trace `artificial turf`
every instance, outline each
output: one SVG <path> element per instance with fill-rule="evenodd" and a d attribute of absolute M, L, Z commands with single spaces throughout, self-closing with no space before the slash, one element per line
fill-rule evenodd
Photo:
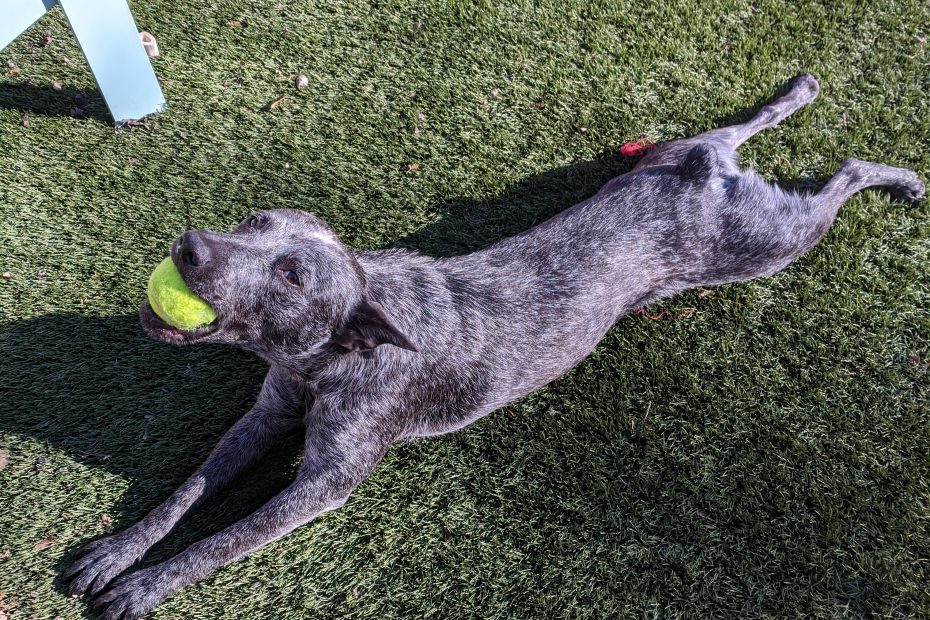
<path fill-rule="evenodd" d="M 56 576 L 83 540 L 135 523 L 195 469 L 228 425 L 251 406 L 264 366 L 245 354 L 222 348 L 177 349 L 146 339 L 135 316 L 149 274 L 180 230 L 229 227 L 256 208 L 295 207 L 313 210 L 357 248 L 405 246 L 440 255 L 465 251 L 524 229 L 571 205 L 632 165 L 616 148 L 628 140 L 677 138 L 744 118 L 796 72 L 810 71 L 822 82 L 820 100 L 743 147 L 743 162 L 795 188 L 816 188 L 849 156 L 911 168 L 930 181 L 930 6 L 925 1 L 849 2 L 632 2 L 456 2 L 452 1 L 212 2 L 133 0 L 138 26 L 155 34 L 163 55 L 154 61 L 169 107 L 140 127 L 116 131 L 59 9 L 48 15 L 0 54 L 0 86 L 0 450 L 9 456 L 0 474 L 0 618 L 81 618 L 87 607 L 65 595 Z M 930 616 L 930 222 L 926 203 L 913 207 L 871 190 L 851 200 L 821 245 L 777 277 L 682 295 L 640 314 L 623 318 L 589 359 L 557 382 L 452 436 L 396 446 L 345 506 L 172 597 L 152 618 L 897 618 Z M 162 559 L 257 507 L 294 473 L 299 444 L 291 442 L 170 536 L 149 559 Z M 298 73 L 309 78 L 307 89 L 294 89 Z"/>

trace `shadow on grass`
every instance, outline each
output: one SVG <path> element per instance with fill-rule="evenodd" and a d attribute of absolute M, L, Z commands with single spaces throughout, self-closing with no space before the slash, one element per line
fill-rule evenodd
<path fill-rule="evenodd" d="M 631 170 L 637 160 L 621 156 L 612 150 L 603 152 L 598 158 L 565 166 L 529 177 L 515 184 L 493 199 L 479 200 L 465 198 L 450 200 L 435 206 L 436 221 L 420 230 L 399 240 L 397 246 L 416 250 L 428 255 L 439 256 L 450 256 L 476 251 L 496 241 L 523 231 L 551 217 L 557 213 L 592 196 L 609 180 Z"/>
<path fill-rule="evenodd" d="M 65 87 L 58 91 L 46 85 L 42 87 L 24 83 L 2 83 L 0 87 L 0 108 L 16 110 L 32 114 L 56 116 L 72 116 L 76 118 L 91 118 L 104 123 L 113 124 L 112 118 L 99 91 L 87 89 L 77 89 Z"/>
<path fill-rule="evenodd" d="M 131 486 L 117 506 L 107 507 L 117 531 L 128 527 L 171 493 L 204 459 L 226 429 L 250 407 L 259 390 L 266 368 L 260 360 L 233 350 L 214 347 L 180 349 L 150 340 L 141 328 L 136 315 L 96 317 L 73 315 L 51 315 L 0 325 L 0 355 L 3 359 L 4 396 L 0 401 L 0 433 L 12 439 L 37 440 L 94 469 L 102 469 L 131 481 Z M 151 555 L 153 560 L 164 559 L 197 540 L 252 511 L 285 486 L 298 456 L 300 437 L 285 442 L 268 460 L 197 512 Z M 65 483 L 65 491 L 88 484 L 76 478 Z M 67 566 L 77 549 L 70 549 L 58 569 Z"/>

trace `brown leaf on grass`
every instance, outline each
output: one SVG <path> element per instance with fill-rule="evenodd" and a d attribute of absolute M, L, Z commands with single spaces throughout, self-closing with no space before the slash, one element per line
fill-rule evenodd
<path fill-rule="evenodd" d="M 697 308 L 688 307 L 690 308 L 684 308 L 682 312 L 676 315 L 670 310 L 662 310 L 657 314 L 654 315 L 649 313 L 645 308 L 641 308 L 636 311 L 637 315 L 642 316 L 652 321 L 657 321 L 666 320 L 675 321 L 688 318 L 697 313 Z"/>
<path fill-rule="evenodd" d="M 23 114 L 22 119 L 22 125 L 25 127 L 29 127 L 30 123 L 30 116 L 29 111 L 25 111 Z"/>
<path fill-rule="evenodd" d="M 103 514 L 101 517 L 101 522 L 105 525 L 106 525 L 110 524 L 112 520 L 110 516 L 107 514 Z"/>
<path fill-rule="evenodd" d="M 280 96 L 269 103 L 267 107 L 270 112 L 274 110 L 282 105 L 289 103 L 289 99 L 285 96 Z"/>
<path fill-rule="evenodd" d="M 409 171 L 415 171 L 419 170 L 420 166 L 418 162 L 411 162 L 413 163 L 408 163 L 407 167 Z"/>
<path fill-rule="evenodd" d="M 43 550 L 48 548 L 55 544 L 55 539 L 52 537 L 48 537 L 35 544 L 34 548 L 38 550 Z"/>
<path fill-rule="evenodd" d="M 239 20 L 229 20 L 225 22 L 225 25 L 230 28 L 238 28 L 242 26 L 242 22 Z"/>
<path fill-rule="evenodd" d="M 5 449 L 0 452 L 0 470 L 2 470 L 8 466 L 9 454 Z"/>
<path fill-rule="evenodd" d="M 14 76 L 20 73 L 23 70 L 19 67 L 13 67 L 8 70 L 8 71 L 6 75 L 9 76 Z"/>

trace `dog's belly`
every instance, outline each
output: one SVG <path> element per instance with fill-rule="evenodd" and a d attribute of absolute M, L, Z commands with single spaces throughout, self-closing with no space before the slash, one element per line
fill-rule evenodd
<path fill-rule="evenodd" d="M 503 337 L 485 350 L 474 352 L 468 362 L 432 376 L 430 383 L 415 386 L 419 391 L 417 411 L 413 415 L 404 438 L 437 436 L 463 428 L 501 407 L 527 395 L 562 376 L 588 356 L 616 320 L 615 304 L 610 303 L 584 317 L 567 317 L 557 325 L 543 326 L 539 333 L 518 332 L 507 335 L 499 332 Z"/>

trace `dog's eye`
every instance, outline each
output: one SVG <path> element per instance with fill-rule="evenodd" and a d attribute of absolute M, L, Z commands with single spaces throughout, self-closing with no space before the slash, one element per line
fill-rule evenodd
<path fill-rule="evenodd" d="M 294 271 L 285 269 L 280 271 L 281 276 L 292 286 L 300 286 L 300 280 L 298 274 Z"/>
<path fill-rule="evenodd" d="M 266 222 L 266 218 L 259 214 L 249 216 L 244 223 L 244 228 L 250 231 L 256 231 L 261 229 L 265 226 Z"/>

